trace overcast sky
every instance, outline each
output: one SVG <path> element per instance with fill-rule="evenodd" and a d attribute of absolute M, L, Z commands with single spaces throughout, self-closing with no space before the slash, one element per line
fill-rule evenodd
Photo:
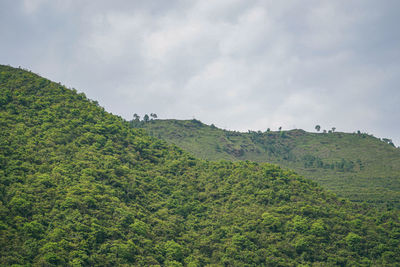
<path fill-rule="evenodd" d="M 243 131 L 275 129 L 281 126 L 285 129 L 300 128 L 312 131 L 317 123 L 324 129 L 336 127 L 338 131 L 354 132 L 358 130 L 391 139 L 400 146 L 400 1 L 377 0 L 310 1 L 223 0 L 161 1 L 143 0 L 110 1 L 26 0 L 0 0 L 0 63 L 29 69 L 38 74 L 84 93 L 90 98 L 99 102 L 106 110 L 130 120 L 133 114 L 157 113 L 160 118 L 195 119 L 223 128 Z"/>

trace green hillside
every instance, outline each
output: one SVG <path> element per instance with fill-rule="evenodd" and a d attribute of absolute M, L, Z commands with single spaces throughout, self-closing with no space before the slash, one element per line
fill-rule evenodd
<path fill-rule="evenodd" d="M 82 94 L 23 70 L 0 65 L 0 266 L 328 266 L 397 266 L 400 261 L 400 214 L 397 210 L 379 211 L 341 199 L 294 173 L 266 163 L 221 161 L 213 162 L 196 159 L 176 146 L 147 135 L 142 129 L 132 129 L 126 121 L 105 111 L 94 101 L 89 100 Z"/>
<path fill-rule="evenodd" d="M 213 126 L 206 125 L 197 120 L 151 120 L 147 122 L 141 121 L 130 121 L 134 127 L 141 127 L 145 129 L 152 135 L 175 144 L 201 158 L 212 160 L 224 159 L 229 160 L 249 160 L 259 162 L 275 163 L 283 167 L 293 169 L 298 173 L 317 182 L 324 187 L 331 190 L 340 196 L 348 198 L 354 201 L 366 201 L 372 203 L 394 205 L 400 208 L 400 149 L 368 134 L 335 132 L 325 133 L 310 133 L 302 130 L 254 132 L 243 133 L 219 129 Z"/>

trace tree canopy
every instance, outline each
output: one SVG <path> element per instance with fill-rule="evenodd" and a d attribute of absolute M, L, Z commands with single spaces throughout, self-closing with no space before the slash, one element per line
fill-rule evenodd
<path fill-rule="evenodd" d="M 247 161 L 235 162 L 223 161 L 213 162 L 197 159 L 175 146 L 148 135 L 144 130 L 131 128 L 122 118 L 108 113 L 94 101 L 88 99 L 82 94 L 23 70 L 0 65 L 0 264 L 6 266 L 16 265 L 59 266 L 147 266 L 152 265 L 175 266 L 200 266 L 211 265 L 234 266 L 269 266 L 320 265 L 363 266 L 377 265 L 394 266 L 400 261 L 400 230 L 399 214 L 396 210 L 382 212 L 352 203 L 320 188 L 313 182 L 275 165 Z"/>

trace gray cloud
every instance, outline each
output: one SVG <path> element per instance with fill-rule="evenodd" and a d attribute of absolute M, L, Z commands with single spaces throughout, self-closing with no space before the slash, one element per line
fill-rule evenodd
<path fill-rule="evenodd" d="M 400 5 L 399 1 L 319 1 L 315 0 L 301 1 L 222 0 L 216 1 L 82 1 L 36 0 L 16 1 L 5 0 L 0 3 L 0 63 L 26 68 L 84 92 L 113 113 L 131 120 L 133 112 L 141 114 L 155 112 L 162 118 L 197 118 L 224 128 L 240 130 L 264 130 L 268 127 L 275 129 L 281 126 L 285 129 L 297 127 L 312 131 L 316 123 L 327 129 L 334 126 L 340 131 L 365 131 L 380 137 L 389 137 L 400 145 L 400 127 L 396 122 L 400 121 L 400 91 L 398 87 L 400 80 L 400 37 L 398 12 Z"/>

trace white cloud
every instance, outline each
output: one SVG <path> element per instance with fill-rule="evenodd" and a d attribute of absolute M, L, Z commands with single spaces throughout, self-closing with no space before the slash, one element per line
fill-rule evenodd
<path fill-rule="evenodd" d="M 399 83 L 400 41 L 398 29 L 397 3 L 391 0 L 381 4 L 371 1 L 274 1 L 248 0 L 192 1 L 103 1 L 89 2 L 32 0 L 22 2 L 20 7 L 11 1 L 0 3 L 0 22 L 8 27 L 0 29 L 0 34 L 5 37 L 0 49 L 9 53 L 0 55 L 2 63 L 25 66 L 50 78 L 85 91 L 89 97 L 97 99 L 106 109 L 130 119 L 132 114 L 156 112 L 162 117 L 195 118 L 223 127 L 241 130 L 275 128 L 282 126 L 286 128 L 298 127 L 313 130 L 315 123 L 349 131 L 360 129 L 392 137 L 400 144 L 399 128 L 391 122 L 400 120 L 399 93 L 397 89 Z M 15 32 L 26 31 L 23 37 L 15 37 Z"/>
<path fill-rule="evenodd" d="M 24 0 L 23 3 L 24 11 L 29 14 L 34 13 L 43 3 L 47 1 L 48 0 Z"/>

